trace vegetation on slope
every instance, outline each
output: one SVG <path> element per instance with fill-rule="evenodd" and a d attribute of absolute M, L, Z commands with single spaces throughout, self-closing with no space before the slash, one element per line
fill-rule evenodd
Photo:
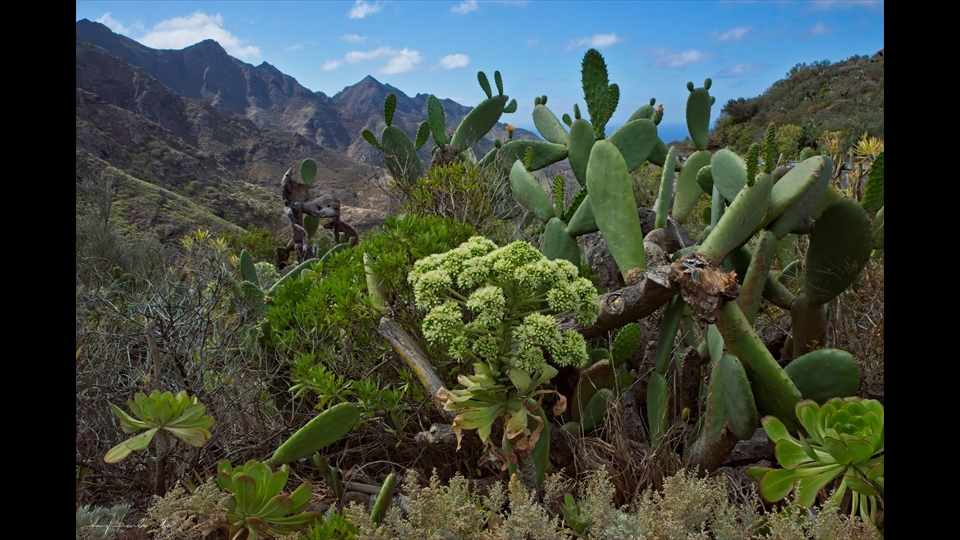
<path fill-rule="evenodd" d="M 795 159 L 804 147 L 817 148 L 825 135 L 840 135 L 844 149 L 852 147 L 863 133 L 883 138 L 884 130 L 883 58 L 882 50 L 872 57 L 857 56 L 835 63 L 825 60 L 809 64 L 803 63 L 795 65 L 782 80 L 776 82 L 759 97 L 731 99 L 723 107 L 712 134 L 713 143 L 721 148 L 730 147 L 739 153 L 746 153 L 751 143 L 760 143 L 767 125 L 772 122 L 777 125 L 780 145 L 787 159 Z"/>

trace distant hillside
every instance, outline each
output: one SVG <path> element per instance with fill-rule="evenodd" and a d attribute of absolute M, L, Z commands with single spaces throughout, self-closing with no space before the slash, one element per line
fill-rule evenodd
<path fill-rule="evenodd" d="M 203 208 L 206 212 L 223 220 L 223 224 L 208 223 L 213 230 L 254 225 L 282 232 L 286 227 L 278 185 L 285 170 L 310 156 L 320 165 L 314 194 L 335 193 L 345 204 L 344 219 L 360 229 L 377 224 L 392 208 L 376 182 L 384 176 L 383 169 L 360 163 L 298 134 L 259 128 L 247 118 L 200 100 L 184 98 L 148 74 L 94 45 L 76 42 L 76 120 L 77 182 L 100 179 L 109 167 L 136 180 L 157 186 L 172 197 L 182 197 Z M 154 214 L 166 214 L 157 207 L 151 212 L 144 208 L 125 210 L 123 206 L 155 206 L 159 200 L 145 192 L 141 198 L 134 195 L 118 202 L 121 215 L 135 220 L 117 223 L 124 231 L 155 234 L 162 240 L 179 237 L 197 225 L 189 212 L 179 212 L 182 223 L 169 222 L 159 226 L 157 220 L 173 219 L 165 215 L 145 220 L 139 218 Z"/>
<path fill-rule="evenodd" d="M 362 162 L 382 166 L 382 158 L 359 134 L 367 128 L 379 136 L 384 126 L 382 108 L 386 95 L 392 92 L 398 96 L 395 123 L 413 138 L 420 123 L 426 119 L 427 94 L 419 94 L 412 98 L 392 86 L 384 84 L 369 76 L 331 98 L 320 92 L 310 91 L 266 62 L 253 66 L 230 56 L 216 41 L 206 40 L 180 50 L 157 50 L 115 33 L 104 25 L 84 19 L 76 23 L 76 40 L 98 46 L 148 74 L 183 97 L 197 99 L 245 116 L 261 128 L 297 133 L 322 145 Z M 442 100 L 448 126 L 453 130 L 472 108 L 449 100 Z M 474 149 L 480 155 L 492 148 L 494 138 L 506 138 L 505 122 L 494 128 Z M 528 130 L 516 129 L 514 137 L 524 139 L 540 138 Z M 421 152 L 428 159 L 433 144 L 429 142 Z"/>
<path fill-rule="evenodd" d="M 863 131 L 882 138 L 884 133 L 884 72 L 883 49 L 872 56 L 854 56 L 838 63 L 823 61 L 793 66 L 785 78 L 774 83 L 760 96 L 727 101 L 723 107 L 712 134 L 713 142 L 720 147 L 728 146 L 740 152 L 746 152 L 752 142 L 760 142 L 768 124 L 774 121 L 783 140 L 791 139 L 799 141 L 787 154 L 807 146 L 816 147 L 820 138 L 827 132 L 839 132 L 840 137 L 850 145 Z"/>
<path fill-rule="evenodd" d="M 181 50 L 155 50 L 115 33 L 102 24 L 81 20 L 76 23 L 76 58 L 78 183 L 108 167 L 196 202 L 229 224 L 244 227 L 250 224 L 282 230 L 284 225 L 277 186 L 284 171 L 310 156 L 320 166 L 315 194 L 334 193 L 344 204 L 344 220 L 360 229 L 376 224 L 394 209 L 381 187 L 389 178 L 380 153 L 362 138 L 361 133 L 366 128 L 379 136 L 384 126 L 382 106 L 389 92 L 397 95 L 397 107 L 393 122 L 414 139 L 419 124 L 427 119 L 427 93 L 412 97 L 369 76 L 331 98 L 320 92 L 312 92 L 267 63 L 255 67 L 229 56 L 219 44 L 209 39 Z M 193 225 L 156 227 L 156 223 L 135 223 L 123 228 L 143 232 L 154 230 L 161 239 L 177 237 Z M 442 99 L 449 133 L 454 129 L 472 108 Z M 499 123 L 473 148 L 479 157 L 492 148 L 494 138 L 507 139 L 506 123 Z M 569 167 L 559 163 L 542 172 L 543 176 L 569 172 Z M 533 132 L 517 128 L 513 138 L 538 139 Z M 430 162 L 432 139 L 419 152 L 424 162 Z M 142 216 L 151 212 L 129 212 L 123 215 Z"/>

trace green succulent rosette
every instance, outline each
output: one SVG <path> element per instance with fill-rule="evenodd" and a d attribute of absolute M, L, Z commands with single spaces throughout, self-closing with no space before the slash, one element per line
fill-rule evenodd
<path fill-rule="evenodd" d="M 265 463 L 253 460 L 235 468 L 226 459 L 218 464 L 217 482 L 220 488 L 235 495 L 227 503 L 226 514 L 213 524 L 213 528 L 227 528 L 231 538 L 236 538 L 245 530 L 249 538 L 274 537 L 281 535 L 295 534 L 323 516 L 317 512 L 302 512 L 311 500 L 312 486 L 311 482 L 304 482 L 289 495 L 282 493 L 288 478 L 286 467 L 273 472 Z"/>
<path fill-rule="evenodd" d="M 175 395 L 170 392 L 154 391 L 149 396 L 139 392 L 127 403 L 131 414 L 110 403 L 111 410 L 119 420 L 124 433 L 131 434 L 147 428 L 147 431 L 128 439 L 110 449 L 103 459 L 108 463 L 115 463 L 127 457 L 131 452 L 145 449 L 159 430 L 168 431 L 188 445 L 200 447 L 212 438 L 209 430 L 215 423 L 214 417 L 206 414 L 205 405 L 198 402 L 196 397 L 190 397 L 184 390 Z"/>
<path fill-rule="evenodd" d="M 800 401 L 796 407 L 796 415 L 810 437 L 798 433 L 799 439 L 792 437 L 782 422 L 770 415 L 762 420 L 763 427 L 775 447 L 776 460 L 784 468 L 753 467 L 746 470 L 747 475 L 759 482 L 761 495 L 768 502 L 779 501 L 796 489 L 799 502 L 808 507 L 814 503 L 819 492 L 839 478 L 840 482 L 832 497 L 839 505 L 849 488 L 851 492 L 851 515 L 859 514 L 864 523 L 874 523 L 879 509 L 883 504 L 884 430 L 883 407 L 877 400 L 848 397 L 844 398 L 832 398 L 821 406 L 812 400 Z"/>

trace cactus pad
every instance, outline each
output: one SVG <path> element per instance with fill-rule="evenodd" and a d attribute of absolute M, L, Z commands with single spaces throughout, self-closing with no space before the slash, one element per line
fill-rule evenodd
<path fill-rule="evenodd" d="M 871 226 L 865 212 L 855 201 L 848 199 L 841 199 L 828 206 L 814 225 L 807 254 L 807 272 L 804 288 L 804 295 L 816 304 L 824 304 L 837 296 L 856 279 L 869 257 L 871 249 Z"/>
<path fill-rule="evenodd" d="M 600 140 L 595 143 L 591 151 L 586 173 L 588 191 L 590 195 L 592 209 L 598 226 L 627 284 L 638 283 L 640 276 L 635 272 L 646 267 L 643 237 L 631 180 L 625 161 L 615 145 L 607 140 Z"/>
<path fill-rule="evenodd" d="M 698 251 L 710 260 L 712 264 L 719 265 L 727 254 L 745 242 L 751 237 L 763 218 L 769 205 L 770 195 L 773 185 L 773 181 L 771 175 L 758 175 L 754 186 L 745 186 L 739 193 L 724 213 Z M 714 178 L 716 181 L 716 169 L 713 165 Z"/>
<path fill-rule="evenodd" d="M 795 359 L 786 366 L 785 370 L 801 393 L 804 399 L 811 399 L 822 405 L 829 399 L 835 397 L 856 396 L 860 386 L 860 377 L 859 364 L 848 352 L 835 349 L 820 349 L 803 355 Z"/>
<path fill-rule="evenodd" d="M 714 185 L 719 191 L 723 198 L 729 201 L 733 200 L 746 183 L 746 162 L 735 153 L 727 149 L 721 149 L 711 156 L 711 173 Z"/>
<path fill-rule="evenodd" d="M 606 139 L 613 143 L 619 150 L 625 161 L 628 171 L 633 171 L 647 160 L 656 143 L 659 139 L 656 125 L 651 120 L 641 119 L 624 124 Z"/>
<path fill-rule="evenodd" d="M 884 206 L 884 154 L 881 150 L 871 165 L 869 171 L 862 202 L 862 207 L 868 212 L 875 212 Z"/>
<path fill-rule="evenodd" d="M 827 156 L 815 156 L 797 165 L 777 182 L 772 189 L 770 209 L 763 220 L 771 224 L 767 227 L 779 237 L 783 238 L 810 216 L 820 201 L 829 183 L 832 169 L 832 159 Z"/>
<path fill-rule="evenodd" d="M 352 429 L 359 419 L 359 410 L 348 401 L 334 406 L 319 414 L 294 434 L 273 453 L 272 462 L 277 466 L 295 461 L 303 457 L 308 456 L 333 443 Z"/>
<path fill-rule="evenodd" d="M 557 217 L 551 217 L 547 223 L 542 239 L 541 251 L 548 260 L 564 259 L 572 263 L 575 267 L 579 267 L 581 262 L 579 243 L 567 233 L 567 225 Z"/>
<path fill-rule="evenodd" d="M 481 102 L 464 117 L 450 141 L 450 145 L 456 148 L 462 152 L 471 147 L 495 126 L 504 112 L 504 107 L 509 97 L 501 95 L 489 98 Z"/>
<path fill-rule="evenodd" d="M 638 323 L 630 323 L 620 329 L 612 345 L 612 358 L 614 366 L 620 366 L 635 353 L 639 345 L 642 334 L 642 329 Z"/>
<path fill-rule="evenodd" d="M 556 216 L 556 211 L 549 196 L 545 192 L 537 181 L 520 160 L 515 160 L 510 172 L 510 185 L 516 199 L 525 207 L 534 212 L 539 219 L 547 221 Z"/>
<path fill-rule="evenodd" d="M 507 142 L 502 145 L 496 158 L 507 166 L 518 159 L 523 159 L 527 148 L 532 148 L 533 152 L 528 170 L 539 170 L 567 158 L 568 151 L 566 145 L 536 140 L 522 140 L 518 139 Z"/>
<path fill-rule="evenodd" d="M 747 440 L 751 438 L 759 424 L 759 415 L 747 375 L 742 363 L 734 356 L 730 354 L 724 354 L 721 359 L 720 366 L 723 379 L 723 387 L 727 416 L 727 423 L 731 431 L 738 439 Z"/>
<path fill-rule="evenodd" d="M 704 150 L 696 152 L 689 156 L 682 166 L 677 182 L 676 192 L 671 216 L 680 223 L 684 223 L 688 218 L 705 191 L 710 192 L 702 188 L 698 181 L 698 176 L 701 169 L 711 165 L 712 155 L 709 151 Z"/>
<path fill-rule="evenodd" d="M 567 232 L 570 236 L 575 237 L 596 232 L 599 230 L 594 217 L 589 199 L 589 194 L 587 194 L 569 219 L 567 227 Z"/>
<path fill-rule="evenodd" d="M 260 286 L 259 278 L 251 254 L 245 249 L 243 249 L 240 256 L 240 266 L 241 276 L 244 281 L 251 282 L 259 288 Z"/>
<path fill-rule="evenodd" d="M 572 123 L 567 142 L 569 162 L 575 177 L 581 186 L 586 186 L 586 172 L 592 148 L 596 140 L 591 124 L 586 120 L 579 118 Z"/>
<path fill-rule="evenodd" d="M 533 121 L 537 130 L 543 138 L 552 143 L 565 144 L 567 139 L 568 134 L 554 113 L 543 104 L 539 104 L 534 106 L 533 117 Z"/>
<path fill-rule="evenodd" d="M 313 185 L 317 171 L 317 164 L 313 159 L 307 158 L 302 161 L 300 169 L 300 175 L 302 180 L 307 187 L 311 187 Z"/>
<path fill-rule="evenodd" d="M 711 85 L 710 79 L 706 79 L 703 87 L 694 89 L 692 83 L 688 83 L 687 87 L 690 91 L 687 101 L 686 108 L 686 120 L 691 139 L 698 150 L 704 150 L 706 146 L 709 128 L 710 118 L 710 112 L 713 101 L 708 91 Z"/>

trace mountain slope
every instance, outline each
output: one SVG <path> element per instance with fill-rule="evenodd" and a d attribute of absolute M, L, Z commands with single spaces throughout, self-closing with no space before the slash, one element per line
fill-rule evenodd
<path fill-rule="evenodd" d="M 730 146 L 740 152 L 745 152 L 751 143 L 760 141 L 768 124 L 773 121 L 780 131 L 786 131 L 802 138 L 801 147 L 792 149 L 796 152 L 804 146 L 816 146 L 816 140 L 826 132 L 840 132 L 848 147 L 863 131 L 882 138 L 884 133 L 884 74 L 883 49 L 871 57 L 857 56 L 835 63 L 826 61 L 795 65 L 784 79 L 774 82 L 762 95 L 747 99 L 730 100 L 723 107 L 716 123 L 712 137 L 718 146 Z"/>
<path fill-rule="evenodd" d="M 282 232 L 286 225 L 278 185 L 283 173 L 307 156 L 318 161 L 318 182 L 311 191 L 316 195 L 334 192 L 344 203 L 344 220 L 360 229 L 373 225 L 391 210 L 389 202 L 377 185 L 383 176 L 381 169 L 359 163 L 300 135 L 259 128 L 247 118 L 200 100 L 184 98 L 143 71 L 93 45 L 77 42 L 77 68 L 76 142 L 78 154 L 78 182 L 97 177 L 103 167 L 81 166 L 81 156 L 89 155 L 133 177 L 195 201 L 229 223 L 245 227 L 252 224 Z M 148 223 L 129 224 L 129 229 L 144 232 L 155 229 Z M 156 231 L 161 240 L 184 231 L 172 230 L 168 232 Z"/>
<path fill-rule="evenodd" d="M 384 125 L 382 109 L 385 96 L 392 92 L 398 96 L 395 123 L 411 137 L 415 137 L 417 126 L 426 119 L 427 94 L 419 94 L 412 98 L 392 86 L 383 84 L 369 76 L 331 98 L 320 92 L 312 92 L 265 61 L 256 67 L 231 57 L 215 41 L 206 40 L 181 50 L 154 50 L 113 32 L 103 25 L 84 19 L 76 23 L 76 40 L 99 46 L 145 72 L 184 97 L 199 99 L 245 116 L 259 127 L 297 133 L 364 163 L 383 166 L 381 156 L 359 135 L 366 128 L 379 135 Z M 449 132 L 454 129 L 471 109 L 450 100 L 442 100 Z M 505 123 L 501 123 L 473 149 L 480 156 L 492 147 L 494 138 L 506 138 Z M 534 133 L 517 128 L 515 138 L 538 139 Z M 428 162 L 432 143 L 428 143 L 420 154 Z"/>

